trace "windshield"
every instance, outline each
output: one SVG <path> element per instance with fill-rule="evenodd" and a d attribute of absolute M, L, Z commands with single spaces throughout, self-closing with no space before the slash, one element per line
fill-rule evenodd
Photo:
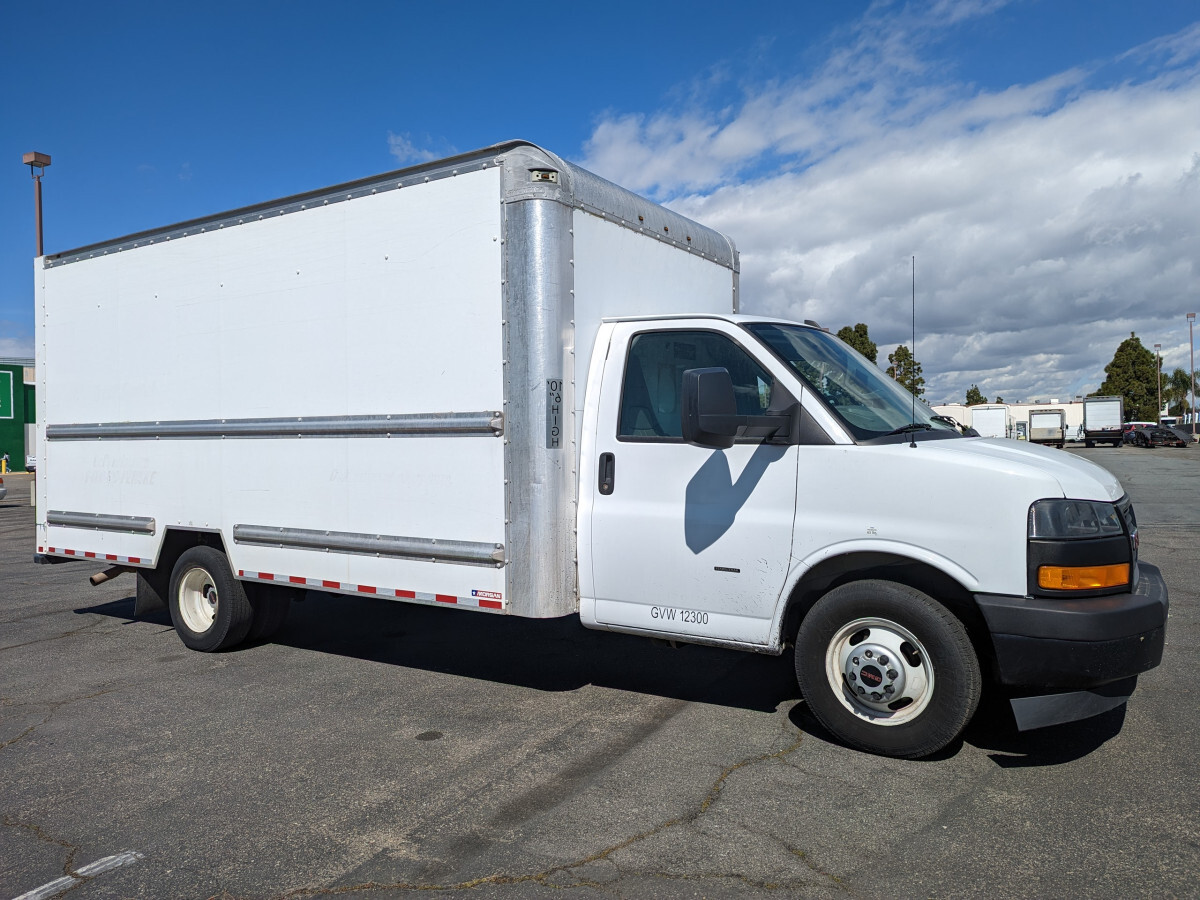
<path fill-rule="evenodd" d="M 935 418 L 935 414 L 923 401 L 917 400 L 914 408 L 913 395 L 837 337 L 815 328 L 777 323 L 747 323 L 746 327 L 794 370 L 806 386 L 821 396 L 856 440 L 868 440 L 894 434 L 906 434 L 913 431 L 957 432 L 953 426 Z"/>

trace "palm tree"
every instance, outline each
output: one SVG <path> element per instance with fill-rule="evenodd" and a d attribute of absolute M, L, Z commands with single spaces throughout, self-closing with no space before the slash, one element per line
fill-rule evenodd
<path fill-rule="evenodd" d="M 1187 371 L 1181 367 L 1177 367 L 1166 380 L 1164 387 L 1164 399 L 1167 399 L 1171 414 L 1181 416 L 1190 409 L 1191 395 L 1191 388 Z"/>

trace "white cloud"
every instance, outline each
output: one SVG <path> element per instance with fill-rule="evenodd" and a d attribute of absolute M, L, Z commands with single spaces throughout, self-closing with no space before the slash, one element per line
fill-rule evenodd
<path fill-rule="evenodd" d="M 1122 61 L 1140 61 L 1139 78 L 1098 87 L 1095 73 L 1075 69 L 992 93 L 949 80 L 931 49 L 953 22 L 990 13 L 1001 3 L 937 3 L 925 8 L 873 6 L 855 28 L 836 37 L 823 63 L 810 75 L 748 89 L 740 106 L 710 111 L 697 104 L 647 113 L 612 113 L 598 123 L 585 149 L 584 165 L 733 236 L 742 251 L 744 310 L 820 321 L 830 328 L 866 321 L 883 357 L 910 332 L 911 257 L 916 256 L 918 356 L 933 400 L 958 399 L 973 382 L 991 397 L 1071 396 L 1097 387 L 1117 345 L 1134 330 L 1148 347 L 1161 340 L 1167 369 L 1187 364 L 1185 312 L 1195 307 L 1200 263 L 1200 25 L 1128 51 Z"/>
<path fill-rule="evenodd" d="M 452 154 L 454 150 L 445 148 L 444 142 L 440 142 L 441 149 L 430 149 L 430 145 L 436 143 L 426 134 L 420 141 L 425 146 L 419 146 L 409 133 L 399 134 L 388 132 L 388 139 L 389 152 L 395 157 L 400 165 L 418 164 L 443 157 Z"/>
<path fill-rule="evenodd" d="M 0 358 L 32 359 L 35 354 L 34 341 L 32 335 L 19 333 L 24 329 L 19 329 L 14 322 L 0 322 Z"/>

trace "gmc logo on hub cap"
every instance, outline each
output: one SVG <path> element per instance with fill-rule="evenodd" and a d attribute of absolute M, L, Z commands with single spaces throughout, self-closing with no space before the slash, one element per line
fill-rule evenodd
<path fill-rule="evenodd" d="M 862 669 L 860 673 L 860 678 L 863 684 L 872 687 L 876 687 L 882 684 L 883 678 L 882 673 L 873 666 L 867 666 Z"/>

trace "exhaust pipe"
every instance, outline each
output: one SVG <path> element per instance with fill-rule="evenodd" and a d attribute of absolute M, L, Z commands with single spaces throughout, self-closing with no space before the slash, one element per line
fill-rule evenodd
<path fill-rule="evenodd" d="M 89 577 L 89 581 L 93 586 L 97 586 L 107 581 L 114 579 L 123 574 L 135 571 L 133 568 L 125 566 L 112 566 Z"/>

